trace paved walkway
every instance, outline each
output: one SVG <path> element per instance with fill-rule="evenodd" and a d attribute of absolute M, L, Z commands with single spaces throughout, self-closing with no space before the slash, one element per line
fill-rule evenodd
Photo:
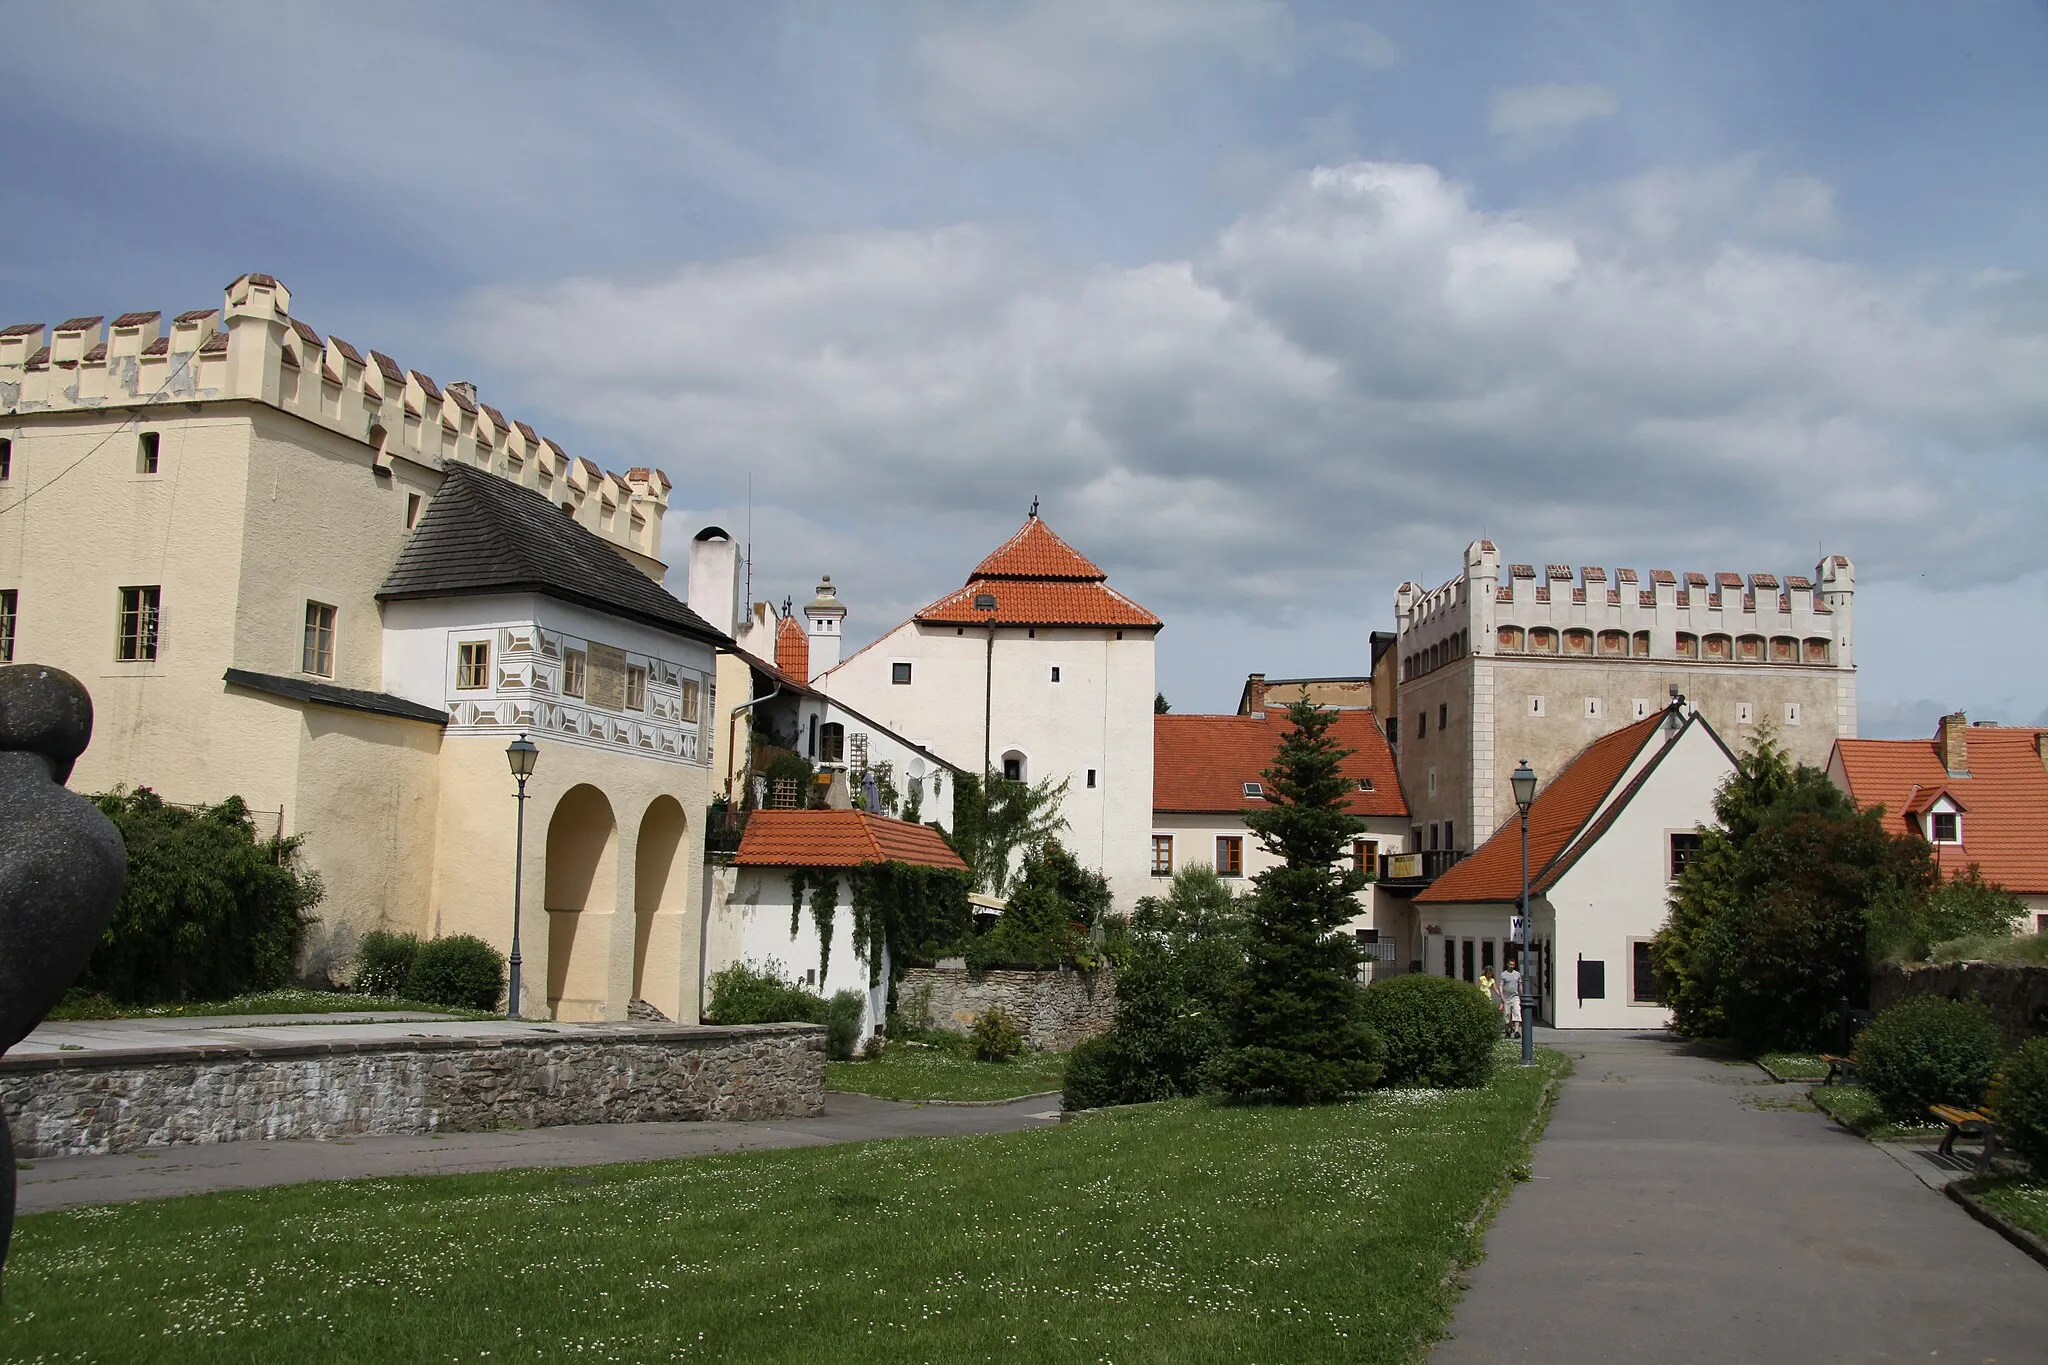
<path fill-rule="evenodd" d="M 362 1137 L 350 1140 L 229 1143 L 113 1155 L 31 1159 L 19 1175 L 19 1213 L 29 1214 L 67 1207 L 322 1180 L 572 1166 L 663 1159 L 742 1150 L 799 1147 L 877 1139 L 1006 1132 L 1058 1122 L 1058 1097 L 1035 1097 L 994 1105 L 918 1105 L 831 1092 L 821 1117 L 805 1121 L 687 1122 L 569 1126 L 483 1133 Z"/>
<path fill-rule="evenodd" d="M 1758 1070 L 1697 1053 L 1662 1034 L 1567 1033 L 1545 1039 L 1577 1059 L 1533 1164 L 1534 1180 L 1517 1188 L 1494 1222 L 1447 1339 L 1432 1355 L 1432 1365 L 1615 1361 L 1686 1363 L 1946 1360 L 2009 1365 L 2048 1360 L 2048 1272 L 1924 1183 L 1902 1162 L 1840 1129 L 1824 1116 L 1790 1107 L 1807 1086 L 1773 1084 Z"/>

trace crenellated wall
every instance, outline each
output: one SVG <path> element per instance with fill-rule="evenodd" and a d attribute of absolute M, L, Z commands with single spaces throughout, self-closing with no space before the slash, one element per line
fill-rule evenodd
<path fill-rule="evenodd" d="M 30 322 L 0 328 L 0 416 L 92 411 L 161 405 L 255 400 L 369 445 L 380 468 L 402 459 L 437 470 L 454 461 L 478 467 L 543 493 L 590 530 L 618 547 L 657 583 L 662 578 L 661 529 L 671 484 L 662 472 L 646 468 L 610 473 L 479 400 L 473 384 L 441 384 L 377 351 L 363 352 L 338 336 L 325 337 L 291 313 L 291 292 L 272 276 L 248 273 L 227 286 L 222 307 L 181 313 L 165 328 L 160 312 L 69 319 L 53 328 Z"/>

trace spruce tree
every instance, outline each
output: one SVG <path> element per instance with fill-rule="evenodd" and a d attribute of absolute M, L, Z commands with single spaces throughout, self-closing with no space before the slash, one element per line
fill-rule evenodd
<path fill-rule="evenodd" d="M 1246 971 L 1233 1012 L 1231 1046 L 1215 1056 L 1210 1081 L 1238 1099 L 1318 1104 L 1370 1086 L 1382 1071 L 1384 1045 L 1360 1015 L 1361 989 L 1355 978 L 1361 958 L 1356 945 L 1336 931 L 1359 912 L 1356 896 L 1368 880 L 1348 864 L 1349 841 L 1364 827 L 1345 807 L 1349 786 L 1339 767 L 1349 754 L 1328 734 L 1336 713 L 1303 701 L 1289 706 L 1287 731 L 1271 767 L 1264 771 L 1265 803 L 1244 816 L 1266 850 L 1284 861 L 1258 876 L 1249 904 Z"/>

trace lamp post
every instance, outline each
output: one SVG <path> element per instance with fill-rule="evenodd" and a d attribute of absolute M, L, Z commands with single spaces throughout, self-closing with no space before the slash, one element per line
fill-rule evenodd
<path fill-rule="evenodd" d="M 1524 758 L 1509 779 L 1520 817 L 1522 874 L 1519 906 L 1521 919 L 1520 994 L 1522 1066 L 1534 1066 L 1533 1029 L 1535 996 L 1532 990 L 1532 916 L 1529 898 L 1529 865 L 1528 844 L 1529 814 L 1537 786 L 1537 776 Z"/>
<path fill-rule="evenodd" d="M 518 810 L 515 841 L 514 919 L 509 964 L 508 1018 L 519 1018 L 522 962 L 520 942 L 521 894 L 523 879 L 523 842 L 524 804 L 527 798 L 526 785 L 536 765 L 539 748 L 522 733 L 507 747 L 506 754 L 511 773 L 516 778 Z"/>

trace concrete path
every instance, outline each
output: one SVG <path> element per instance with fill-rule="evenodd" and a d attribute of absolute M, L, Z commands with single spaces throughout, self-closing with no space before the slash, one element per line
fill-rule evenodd
<path fill-rule="evenodd" d="M 109 1203 L 320 1180 L 573 1166 L 663 1159 L 756 1149 L 799 1147 L 878 1139 L 1008 1132 L 1058 1122 L 1059 1098 L 1042 1096 L 993 1105 L 919 1105 L 830 1092 L 821 1118 L 789 1121 L 686 1122 L 569 1126 L 485 1133 L 364 1137 L 331 1141 L 249 1142 L 167 1148 L 115 1155 L 31 1159 L 19 1173 L 18 1212 L 29 1214 L 85 1204 Z"/>
<path fill-rule="evenodd" d="M 1565 1032 L 1543 1040 L 1577 1058 L 1525 1184 L 1518 1186 L 1491 1228 L 1447 1340 L 1435 1350 L 1431 1365 L 1619 1361 L 1685 1363 L 1948 1360 L 2003 1365 L 2048 1361 L 2048 1272 L 1923 1182 L 1900 1161 L 1796 1104 L 1808 1086 L 1774 1084 L 1757 1069 L 1704 1055 L 1662 1034 Z"/>

